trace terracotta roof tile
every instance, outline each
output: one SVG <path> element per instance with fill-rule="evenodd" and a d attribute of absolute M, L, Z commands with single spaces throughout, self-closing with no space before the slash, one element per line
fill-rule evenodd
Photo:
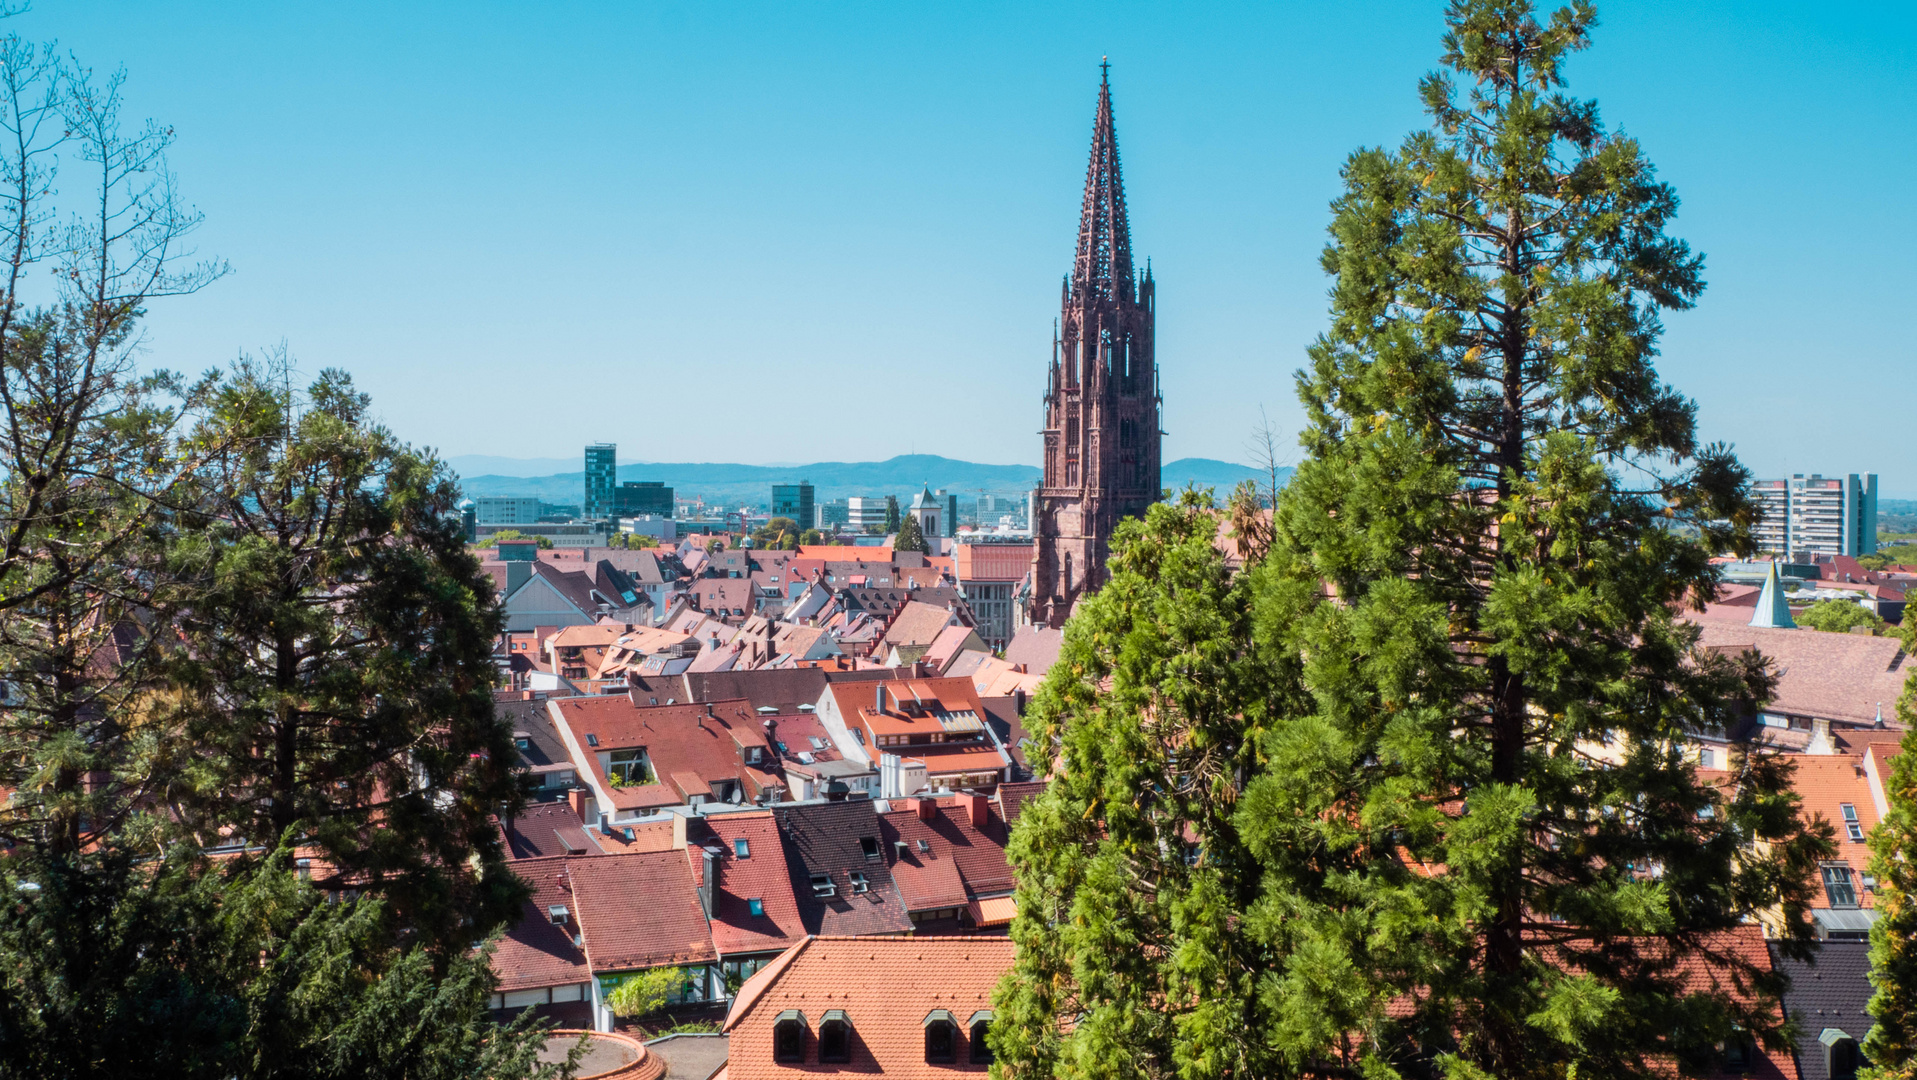
<path fill-rule="evenodd" d="M 919 911 L 963 905 L 970 898 L 1008 894 L 1015 886 L 1014 874 L 1004 852 L 1009 829 L 991 801 L 984 796 L 965 795 L 943 800 L 929 798 L 894 800 L 895 809 L 881 816 L 888 859 L 892 862 L 892 873 L 910 910 Z"/>
<path fill-rule="evenodd" d="M 1874 895 L 1863 887 L 1862 880 L 1869 858 L 1868 848 L 1863 839 L 1877 823 L 1878 815 L 1860 758 L 1847 755 L 1804 755 L 1792 755 L 1795 768 L 1792 785 L 1802 800 L 1799 814 L 1807 820 L 1820 817 L 1831 823 L 1835 831 L 1836 858 L 1850 866 L 1852 884 L 1859 906 L 1866 908 L 1874 907 Z M 1858 839 L 1851 838 L 1843 809 L 1850 806 L 1857 818 Z M 1814 908 L 1829 908 L 1831 904 L 1825 890 L 1819 887 L 1811 903 Z"/>
<path fill-rule="evenodd" d="M 1774 661 L 1779 678 L 1770 711 L 1863 724 L 1894 717 L 1895 704 L 1910 673 L 1917 666 L 1907 659 L 1897 639 L 1861 635 L 1828 633 L 1805 629 L 1767 629 L 1721 620 L 1702 620 L 1700 646 L 1711 649 L 1754 648 Z"/>
<path fill-rule="evenodd" d="M 884 934 L 909 932 L 913 927 L 885 854 L 887 844 L 873 802 L 864 799 L 839 802 L 818 802 L 776 805 L 771 809 L 780 826 L 793 888 L 806 932 L 816 934 Z M 810 886 L 812 874 L 826 874 L 835 886 L 832 896 L 820 897 Z M 853 873 L 864 875 L 866 892 L 854 892 Z"/>
<path fill-rule="evenodd" d="M 717 814 L 702 819 L 720 853 L 715 863 L 718 887 L 713 896 L 711 930 L 715 947 L 723 955 L 783 950 L 803 938 L 805 934 L 778 828 L 771 811 Z M 761 914 L 752 915 L 751 900 L 760 900 Z M 741 858 L 738 845 L 744 841 L 747 853 Z"/>
<path fill-rule="evenodd" d="M 514 872 L 531 887 L 532 894 L 523 907 L 520 920 L 509 929 L 497 946 L 490 963 L 499 978 L 499 992 L 583 982 L 590 977 L 585 951 L 572 943 L 579 926 L 577 904 L 568 885 L 568 859 L 561 857 L 524 860 L 513 865 Z M 552 907 L 565 906 L 567 926 L 556 925 L 551 918 Z"/>
<path fill-rule="evenodd" d="M 733 1080 L 785 1080 L 798 1073 L 827 1070 L 885 1075 L 893 1080 L 930 1080 L 964 1072 L 984 1074 L 988 1066 L 971 1060 L 969 1023 L 976 1013 L 990 1010 L 993 989 L 1013 962 L 1013 945 L 1006 937 L 851 938 L 809 938 L 749 980 L 726 1018 L 725 1030 L 731 1037 L 727 1076 Z M 773 1027 L 787 1009 L 803 1013 L 807 1029 L 804 1065 L 781 1065 L 772 1060 Z M 842 1010 L 852 1031 L 850 1063 L 820 1066 L 818 1030 L 827 1010 Z M 925 1062 L 925 1020 L 935 1010 L 946 1010 L 960 1027 L 954 1064 Z"/>
<path fill-rule="evenodd" d="M 684 852 L 674 851 L 612 855 L 570 860 L 569 866 L 593 971 L 605 972 L 714 961 L 717 957 L 712 934 L 699 901 Z"/>

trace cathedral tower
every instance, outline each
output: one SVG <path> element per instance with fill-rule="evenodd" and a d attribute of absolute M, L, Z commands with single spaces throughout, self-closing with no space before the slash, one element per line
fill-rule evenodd
<path fill-rule="evenodd" d="M 1034 557 L 1030 617 L 1036 625 L 1061 626 L 1077 598 L 1102 584 L 1111 535 L 1121 517 L 1140 516 L 1160 495 L 1160 399 L 1154 355 L 1154 283 L 1148 266 L 1141 279 L 1134 271 L 1106 65 L 1101 81 L 1074 266 L 1064 285 L 1045 398 L 1043 478 L 1033 500 Z"/>

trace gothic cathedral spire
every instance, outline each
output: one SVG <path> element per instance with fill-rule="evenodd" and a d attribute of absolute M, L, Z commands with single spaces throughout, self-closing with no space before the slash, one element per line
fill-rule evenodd
<path fill-rule="evenodd" d="M 1074 268 L 1066 281 L 1045 396 L 1044 474 L 1033 500 L 1034 560 L 1028 618 L 1037 625 L 1061 626 L 1079 596 L 1102 583 L 1111 535 L 1121 517 L 1141 515 L 1160 495 L 1160 399 L 1154 355 L 1154 285 L 1149 269 L 1141 279 L 1134 271 L 1108 76 L 1101 78 Z"/>

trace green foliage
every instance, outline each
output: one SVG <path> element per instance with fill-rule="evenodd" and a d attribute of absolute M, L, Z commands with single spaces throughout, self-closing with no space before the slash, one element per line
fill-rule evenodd
<path fill-rule="evenodd" d="M 1772 691 L 1761 661 L 1703 653 L 1678 608 L 1717 587 L 1713 552 L 1751 549 L 1749 475 L 1726 447 L 1697 445 L 1693 404 L 1659 380 L 1653 366 L 1661 309 L 1686 308 L 1702 290 L 1701 259 L 1664 231 L 1677 205 L 1633 140 L 1604 131 L 1594 105 L 1559 93 L 1563 60 L 1586 45 L 1594 14 L 1580 2 L 1540 19 L 1520 0 L 1461 0 L 1450 8 L 1443 72 L 1422 84 L 1434 124 L 1395 151 L 1361 150 L 1347 164 L 1323 263 L 1334 279 L 1330 325 L 1299 375 L 1307 455 L 1278 501 L 1266 558 L 1232 580 L 1211 545 L 1218 519 L 1187 498 L 1118 533 L 1111 581 L 1076 614 L 1027 724 L 1059 746 L 1058 780 L 1021 817 L 1010 848 L 1020 877 L 1017 968 L 1000 988 L 999 1069 L 1016 1077 L 1468 1076 L 1582 1078 L 1705 1073 L 1736 1026 L 1781 1050 L 1775 976 L 1724 944 L 1749 918 L 1773 913 L 1788 954 L 1809 951 L 1811 882 L 1830 833 L 1803 829 L 1782 758 L 1740 754 L 1728 794 L 1700 780 L 1682 750 L 1688 733 L 1729 725 Z M 1684 971 L 1702 962 L 1749 990 L 1741 996 L 1691 985 Z"/>
<path fill-rule="evenodd" d="M 753 532 L 752 536 L 755 546 L 763 550 L 791 550 L 797 547 L 799 540 L 799 533 L 797 521 L 789 517 L 775 516 Z"/>
<path fill-rule="evenodd" d="M 908 514 L 900 524 L 893 545 L 894 551 L 928 553 L 929 547 L 916 518 Z"/>
<path fill-rule="evenodd" d="M 798 541 L 799 546 L 818 545 L 825 543 L 825 535 L 817 529 L 806 529 L 800 535 Z"/>
<path fill-rule="evenodd" d="M 649 534 L 648 533 L 615 533 L 608 538 L 608 545 L 613 548 L 630 550 L 651 549 L 659 547 L 660 543 L 659 539 Z"/>
<path fill-rule="evenodd" d="M 238 858 L 216 867 L 178 857 L 140 863 L 123 851 L 93 852 L 82 860 L 11 858 L 0 869 L 0 891 L 10 898 L 0 917 L 0 1077 L 359 1078 L 554 1077 L 559 1069 L 537 1064 L 543 1026 L 524 1020 L 504 1029 L 493 1025 L 487 1006 L 494 987 L 486 950 L 464 951 L 440 972 L 425 948 L 395 949 L 388 908 L 376 898 L 332 903 L 275 859 Z"/>
<path fill-rule="evenodd" d="M 686 981 L 685 971 L 675 967 L 662 967 L 649 969 L 626 976 L 606 998 L 607 1004 L 617 1016 L 633 1020 L 642 1019 L 660 1011 Z"/>
<path fill-rule="evenodd" d="M 1881 545 L 1875 555 L 1859 558 L 1860 564 L 1866 559 L 1872 560 L 1871 569 L 1881 569 L 1886 565 L 1899 565 L 1910 566 L 1917 565 L 1917 543 L 1904 542 Z"/>
<path fill-rule="evenodd" d="M 401 919 L 448 950 L 461 949 L 518 911 L 520 893 L 505 867 L 490 814 L 519 797 L 510 728 L 493 708 L 491 647 L 502 625 L 492 589 L 465 548 L 456 525 L 457 486 L 440 464 L 407 448 L 367 418 L 368 402 L 341 372 L 326 371 L 297 402 L 259 368 L 242 364 L 219 389 L 201 436 L 222 443 L 201 473 L 206 492 L 201 518 L 173 543 L 167 564 L 192 595 L 176 624 L 183 642 L 168 672 L 176 691 L 170 722 L 195 751 L 171 792 L 176 827 L 205 844 L 242 837 L 258 845 L 291 834 L 389 900 Z"/>
<path fill-rule="evenodd" d="M 1872 634 L 1881 636 L 1890 632 L 1889 624 L 1873 612 L 1853 601 L 1840 599 L 1827 599 L 1810 605 L 1802 611 L 1793 615 L 1793 620 L 1801 626 L 1827 632 L 1843 633 L 1859 626 L 1870 626 Z"/>
<path fill-rule="evenodd" d="M 888 495 L 886 499 L 886 514 L 883 533 L 888 535 L 898 532 L 901 527 L 901 516 L 899 503 L 896 496 Z"/>
<path fill-rule="evenodd" d="M 515 529 L 503 529 L 494 534 L 485 542 L 485 546 L 495 546 L 500 542 L 505 542 L 521 540 L 528 538 L 522 531 Z M 553 548 L 553 543 L 549 537 L 542 535 L 536 535 L 531 538 L 536 541 L 538 549 L 549 550 Z"/>

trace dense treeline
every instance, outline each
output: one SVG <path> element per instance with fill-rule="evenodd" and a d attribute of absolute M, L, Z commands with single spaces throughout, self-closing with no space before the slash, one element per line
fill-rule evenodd
<path fill-rule="evenodd" d="M 518 911 L 524 889 L 506 869 L 488 816 L 514 799 L 512 738 L 493 710 L 491 645 L 501 623 L 489 585 L 462 544 L 448 472 L 369 420 L 367 400 L 335 371 L 296 391 L 284 357 L 187 378 L 136 366 L 140 319 L 153 301 L 194 292 L 225 273 L 186 246 L 199 217 L 180 201 L 165 159 L 170 130 L 124 122 L 121 76 L 103 79 L 11 35 L 0 46 L 0 588 L 0 1076 L 533 1076 L 538 1031 L 494 1028 L 486 1011 L 493 980 L 480 944 Z"/>

